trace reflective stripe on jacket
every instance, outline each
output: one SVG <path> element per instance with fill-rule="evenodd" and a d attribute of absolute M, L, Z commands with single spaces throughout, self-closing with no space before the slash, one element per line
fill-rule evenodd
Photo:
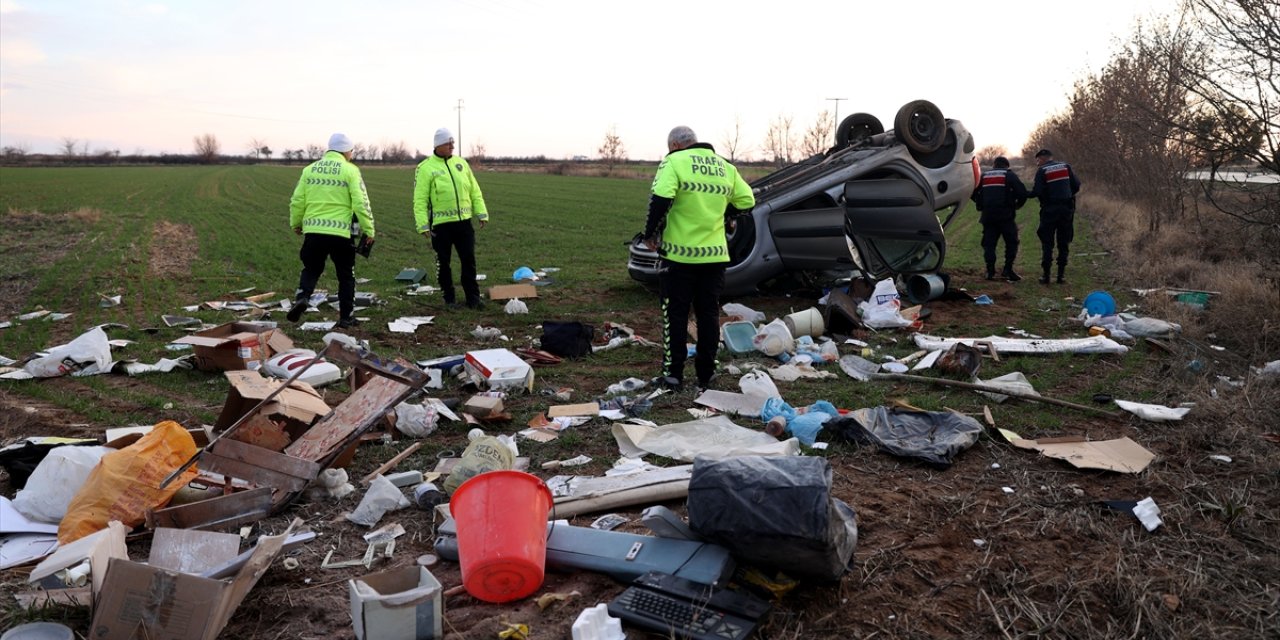
<path fill-rule="evenodd" d="M 665 259 L 690 264 L 725 262 L 729 261 L 725 232 L 725 214 L 729 204 L 739 210 L 748 210 L 755 205 L 754 194 L 733 165 L 715 153 L 709 144 L 700 143 L 672 152 L 662 160 L 652 185 L 652 193 L 656 196 L 673 200 L 666 219 L 662 235 L 661 253 Z"/>
<path fill-rule="evenodd" d="M 456 155 L 446 159 L 433 154 L 421 162 L 415 170 L 413 208 L 416 228 L 419 233 L 430 231 L 433 225 L 467 220 L 474 216 L 484 221 L 488 221 L 488 214 L 482 193 L 466 160 Z"/>
<path fill-rule="evenodd" d="M 328 151 L 321 159 L 304 168 L 290 201 L 290 228 L 301 228 L 303 233 L 311 233 L 349 237 L 353 235 L 352 216 L 356 217 L 361 231 L 371 238 L 375 235 L 374 220 L 366 189 L 359 169 L 337 151 Z"/>

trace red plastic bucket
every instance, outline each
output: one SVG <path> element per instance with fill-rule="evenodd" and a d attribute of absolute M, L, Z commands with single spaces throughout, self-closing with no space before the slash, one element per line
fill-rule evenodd
<path fill-rule="evenodd" d="M 450 510 L 456 523 L 459 560 L 464 587 L 474 597 L 487 602 L 502 603 L 527 597 L 539 589 L 544 580 L 548 513 L 552 504 L 551 492 L 540 479 L 524 472 L 500 470 L 480 474 L 464 482 L 454 493 L 450 502 Z"/>

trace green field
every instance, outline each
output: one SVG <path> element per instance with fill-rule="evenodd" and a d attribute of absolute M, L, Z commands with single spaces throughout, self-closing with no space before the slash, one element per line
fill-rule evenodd
<path fill-rule="evenodd" d="M 860 541 L 851 572 L 837 585 L 805 584 L 777 603 L 761 637 L 1125 637 L 1263 637 L 1274 624 L 1274 579 L 1277 564 L 1260 551 L 1275 539 L 1274 505 L 1260 504 L 1242 478 L 1263 477 L 1274 487 L 1274 456 L 1250 456 L 1256 426 L 1229 417 L 1163 425 L 1034 403 L 995 404 L 971 392 L 913 383 L 857 383 L 830 366 L 835 378 L 777 383 L 785 401 L 798 408 L 822 399 L 849 410 L 899 401 L 930 410 L 950 409 L 977 416 L 989 405 L 998 425 L 1028 436 L 1083 434 L 1094 440 L 1130 436 L 1161 456 L 1148 471 L 1137 475 L 1082 471 L 1011 446 L 987 433 L 948 470 L 934 469 L 841 441 L 806 454 L 825 456 L 834 470 L 834 494 L 858 509 Z M 0 322 L 39 308 L 73 315 L 60 321 L 33 320 L 0 329 L 0 355 L 16 359 L 68 341 L 99 323 L 121 323 L 108 335 L 137 341 L 113 354 L 146 362 L 175 355 L 163 346 L 185 333 L 160 321 L 163 314 L 193 315 L 210 324 L 232 321 L 232 313 L 182 307 L 265 292 L 289 300 L 299 275 L 298 239 L 287 226 L 287 204 L 300 167 L 0 169 Z M 408 297 L 393 277 L 405 267 L 433 268 L 434 255 L 413 229 L 410 201 L 412 172 L 406 168 L 364 170 L 379 233 L 372 259 L 358 258 L 357 274 L 384 303 L 360 312 L 370 320 L 352 332 L 379 354 L 416 360 L 482 348 L 532 346 L 548 318 L 624 324 L 650 340 L 661 340 L 657 299 L 626 274 L 626 242 L 643 226 L 648 180 L 480 172 L 492 223 L 478 233 L 479 271 L 489 277 L 482 287 L 508 283 L 519 266 L 560 268 L 523 315 L 507 315 L 495 303 L 482 310 L 446 310 L 439 297 Z M 1077 302 L 1092 289 L 1109 288 L 1122 305 L 1140 301 L 1125 293 L 1089 235 L 1087 219 L 1079 217 L 1068 286 L 1036 284 L 1038 253 L 1033 202 L 1021 214 L 1020 284 L 983 281 L 977 215 L 967 208 L 948 229 L 951 284 L 995 299 L 990 307 L 959 301 L 930 302 L 924 331 L 947 337 L 1007 335 L 1012 327 L 1048 337 L 1081 337 Z M 32 435 L 100 436 L 105 428 L 170 419 L 191 427 L 214 422 L 229 389 L 221 374 L 181 370 L 172 373 L 0 382 L 0 444 Z M 259 525 L 276 533 L 295 515 L 324 537 L 298 554 L 304 569 L 291 572 L 273 566 L 223 637 L 350 637 L 345 580 L 364 570 L 320 571 L 327 550 L 347 559 L 364 553 L 361 530 L 342 519 L 360 494 L 338 503 L 301 502 Z M 1022 371 L 1042 394 L 1086 405 L 1100 392 L 1125 399 L 1177 404 L 1194 384 L 1181 364 L 1141 343 L 1125 356 L 1010 357 L 983 361 L 981 378 Z M 660 349 L 633 345 L 538 369 L 534 393 L 505 399 L 512 420 L 485 429 L 512 434 L 555 402 L 543 391 L 570 388 L 572 402 L 591 401 L 620 379 L 657 375 Z M 533 621 L 536 637 L 564 637 L 581 607 L 609 599 L 621 588 L 599 575 L 549 576 L 547 590 L 582 590 L 591 602 L 514 609 L 454 595 L 445 607 L 455 637 L 494 637 L 504 616 Z M 545 444 L 521 443 L 535 473 L 543 462 L 588 454 L 594 461 L 575 472 L 601 476 L 619 455 L 606 421 L 596 420 Z M 1131 517 L 1099 511 L 1097 500 L 1154 496 L 1174 524 L 1166 535 L 1147 536 Z M 443 424 L 399 469 L 430 470 L 440 454 L 466 447 L 466 424 Z M 391 517 L 410 531 L 394 562 L 398 567 L 431 550 L 432 527 L 420 510 Z M 774 318 L 815 305 L 816 294 L 797 291 L 737 300 Z M 85 610 L 19 610 L 7 601 L 0 608 L 0 628 L 27 619 L 64 620 L 86 633 Z M 660 424 L 688 421 L 693 393 L 659 396 L 644 417 Z M 408 446 L 401 440 L 361 445 L 350 474 L 357 479 Z M 878 358 L 915 352 L 908 333 L 863 332 Z M 738 391 L 738 379 L 726 367 L 775 362 L 721 352 L 718 390 Z M 385 323 L 403 315 L 436 315 L 435 323 L 410 336 L 390 333 Z M 271 316 L 299 346 L 319 349 L 321 333 L 299 332 L 277 308 Z M 498 326 L 511 341 L 485 343 L 470 334 L 477 325 Z M 1205 459 L 1210 451 L 1238 457 L 1229 474 Z M 432 569 L 448 587 L 460 582 L 455 564 Z M 323 390 L 332 406 L 350 391 L 340 382 Z M 440 397 L 466 399 L 457 381 L 447 379 Z M 5 590 L 25 589 L 21 574 L 0 574 Z M 1175 615 L 1160 599 L 1162 592 L 1180 595 L 1183 606 Z M 1204 404 L 1209 416 L 1235 416 L 1226 405 Z M 102 309 L 99 295 L 122 295 L 122 305 Z M 1218 584 L 1238 584 L 1238 592 L 1221 599 Z M 327 309 L 304 320 L 336 319 L 336 311 Z M 319 285 L 335 292 L 337 282 L 327 273 Z M 0 476 L 0 492 L 13 495 L 7 479 Z M 741 425 L 760 428 L 758 420 L 736 418 Z"/>

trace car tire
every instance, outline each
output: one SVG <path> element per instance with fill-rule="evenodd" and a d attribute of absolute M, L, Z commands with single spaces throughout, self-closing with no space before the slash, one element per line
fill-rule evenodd
<path fill-rule="evenodd" d="M 940 109 L 927 100 L 916 100 L 906 104 L 898 111 L 894 121 L 896 137 L 911 150 L 918 153 L 930 153 L 936 150 L 943 144 L 948 127 Z"/>
<path fill-rule="evenodd" d="M 865 113 L 855 113 L 842 120 L 836 132 L 836 148 L 843 148 L 884 132 L 883 124 L 873 115 Z"/>

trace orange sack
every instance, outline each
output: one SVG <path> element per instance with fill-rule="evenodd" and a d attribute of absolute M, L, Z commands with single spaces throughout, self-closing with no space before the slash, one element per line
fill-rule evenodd
<path fill-rule="evenodd" d="M 195 443 L 189 433 L 176 422 L 165 420 L 133 444 L 123 449 L 106 454 L 92 471 L 84 485 L 71 501 L 59 526 L 58 543 L 64 545 L 105 528 L 110 520 L 118 520 L 130 528 L 143 524 L 147 510 L 166 505 L 176 492 L 196 477 L 197 471 L 194 465 L 163 489 L 159 488 L 161 481 L 197 453 Z"/>

